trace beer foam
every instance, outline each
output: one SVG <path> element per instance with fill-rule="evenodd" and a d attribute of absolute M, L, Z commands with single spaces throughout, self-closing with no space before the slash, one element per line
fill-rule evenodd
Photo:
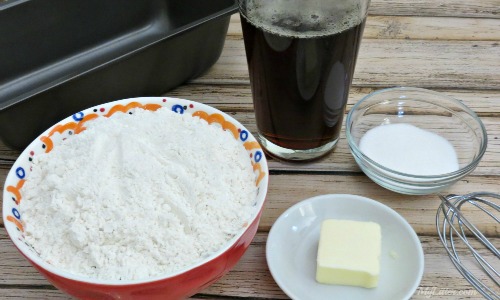
<path fill-rule="evenodd" d="M 324 4 L 325 0 L 308 0 L 308 7 L 304 8 L 295 1 L 287 0 L 278 0 L 268 1 L 250 0 L 245 3 L 242 15 L 246 20 L 255 26 L 273 34 L 287 37 L 310 38 L 330 35 L 342 32 L 360 24 L 366 18 L 367 7 L 363 7 L 358 3 L 354 3 L 347 1 L 333 4 L 331 3 Z M 329 6 L 327 9 L 323 6 Z"/>

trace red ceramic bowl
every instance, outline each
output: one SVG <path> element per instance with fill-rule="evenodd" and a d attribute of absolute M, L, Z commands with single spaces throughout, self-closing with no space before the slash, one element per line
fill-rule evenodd
<path fill-rule="evenodd" d="M 195 294 L 210 285 L 229 271 L 239 260 L 250 244 L 257 230 L 268 187 L 268 169 L 267 162 L 262 150 L 256 140 L 246 128 L 230 116 L 209 106 L 187 100 L 155 97 L 121 100 L 101 105 L 79 112 L 48 129 L 28 146 L 15 162 L 6 179 L 3 194 L 3 220 L 9 236 L 16 247 L 29 262 L 56 287 L 79 299 L 182 299 Z M 25 241 L 23 231 L 23 219 L 19 211 L 22 201 L 23 192 L 22 187 L 25 180 L 29 180 L 31 157 L 54 148 L 65 138 L 69 138 L 73 132 L 77 133 L 87 121 L 96 118 L 106 117 L 113 113 L 125 113 L 137 107 L 154 110 L 160 107 L 168 107 L 175 113 L 186 113 L 206 119 L 209 123 L 216 122 L 220 124 L 222 129 L 231 131 L 236 139 L 244 145 L 255 171 L 255 183 L 258 188 L 255 211 L 247 227 L 242 229 L 220 250 L 195 265 L 177 272 L 144 280 L 116 281 L 103 281 L 73 274 L 52 265 L 41 259 L 33 248 Z"/>

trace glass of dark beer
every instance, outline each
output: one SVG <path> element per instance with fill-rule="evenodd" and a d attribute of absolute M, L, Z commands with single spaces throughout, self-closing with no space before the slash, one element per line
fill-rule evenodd
<path fill-rule="evenodd" d="M 268 154 L 278 158 L 290 161 L 312 160 L 328 153 L 335 147 L 338 141 L 353 74 L 367 14 L 369 0 L 239 0 L 240 13 L 257 126 L 257 137 Z"/>

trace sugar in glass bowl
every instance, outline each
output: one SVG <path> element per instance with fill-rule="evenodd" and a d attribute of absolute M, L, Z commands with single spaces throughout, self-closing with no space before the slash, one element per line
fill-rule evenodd
<path fill-rule="evenodd" d="M 368 95 L 359 101 L 350 111 L 346 120 L 346 135 L 350 150 L 361 170 L 376 183 L 385 188 L 402 194 L 419 195 L 435 193 L 445 189 L 473 171 L 480 161 L 485 152 L 487 145 L 487 134 L 483 123 L 473 111 L 459 101 L 443 94 L 421 88 L 400 87 L 381 90 Z M 360 148 L 360 142 L 367 132 L 376 127 L 391 124 L 410 124 L 426 131 L 436 134 L 445 139 L 452 145 L 457 155 L 458 169 L 453 171 L 439 174 L 432 173 L 423 175 L 417 172 L 397 171 L 379 163 L 381 161 L 367 156 Z M 399 160 L 395 163 L 403 164 L 403 154 L 385 158 Z M 424 146 L 428 149 L 437 151 L 438 146 L 431 143 Z"/>
<path fill-rule="evenodd" d="M 6 179 L 3 192 L 3 218 L 6 230 L 14 245 L 31 264 L 57 288 L 79 299 L 183 299 L 195 294 L 217 280 L 234 267 L 249 246 L 257 230 L 267 192 L 269 173 L 266 158 L 255 138 L 242 124 L 228 115 L 212 107 L 192 101 L 174 98 L 145 97 L 121 100 L 104 104 L 81 111 L 63 120 L 45 131 L 26 148 L 15 162 Z M 104 118 L 116 113 L 131 113 L 134 108 L 141 108 L 148 110 L 155 110 L 162 107 L 169 109 L 173 113 L 186 114 L 202 118 L 231 133 L 237 141 L 243 145 L 255 174 L 255 180 L 250 183 L 257 185 L 257 193 L 255 199 L 254 210 L 248 222 L 229 240 L 218 250 L 194 264 L 172 273 L 164 274 L 151 278 L 132 280 L 102 280 L 75 274 L 42 259 L 37 251 L 26 241 L 23 227 L 25 223 L 20 208 L 27 199 L 23 199 L 23 183 L 28 181 L 33 157 L 58 147 L 64 139 L 74 136 L 83 130 L 85 122 L 98 118 Z"/>

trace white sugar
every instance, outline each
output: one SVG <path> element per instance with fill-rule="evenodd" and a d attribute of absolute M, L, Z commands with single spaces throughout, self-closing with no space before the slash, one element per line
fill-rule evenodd
<path fill-rule="evenodd" d="M 434 133 L 417 127 L 410 124 L 387 124 L 370 129 L 361 139 L 359 145 L 360 150 L 367 156 L 379 164 L 390 169 L 403 173 L 417 175 L 439 175 L 449 173 L 459 169 L 458 159 L 453 145 L 447 140 L 439 135 Z"/>
<path fill-rule="evenodd" d="M 256 190 L 254 173 L 246 149 L 228 132 L 199 118 L 174 113 L 166 108 L 154 112 L 138 109 L 131 115 L 118 113 L 109 118 L 102 118 L 86 123 L 87 130 L 64 141 L 49 153 L 35 157 L 32 171 L 23 189 L 22 213 L 26 231 L 26 239 L 40 254 L 41 258 L 69 272 L 97 279 L 114 280 L 134 280 L 169 274 L 196 263 L 220 249 L 240 230 L 246 226 L 255 211 Z"/>

